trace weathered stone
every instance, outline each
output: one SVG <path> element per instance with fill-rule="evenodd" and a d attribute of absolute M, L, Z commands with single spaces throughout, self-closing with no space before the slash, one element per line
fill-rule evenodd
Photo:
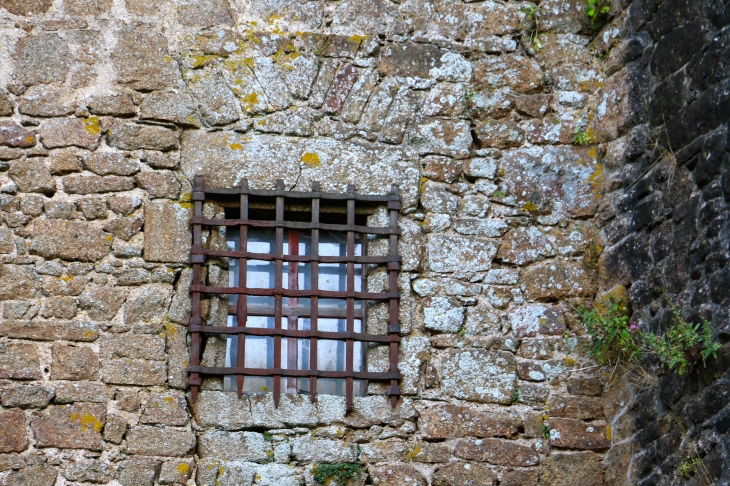
<path fill-rule="evenodd" d="M 329 463 L 352 462 L 357 460 L 356 449 L 345 442 L 339 440 L 321 439 L 313 439 L 305 436 L 296 438 L 291 441 L 292 447 L 292 454 L 295 459 L 302 462 Z"/>
<path fill-rule="evenodd" d="M 515 441 L 500 439 L 480 439 L 476 440 L 459 440 L 455 447 L 454 455 L 463 459 L 479 461 L 504 466 L 531 466 L 539 464 L 539 456 L 530 446 L 521 444 Z"/>
<path fill-rule="evenodd" d="M 4 472 L 10 470 L 16 470 L 23 469 L 26 465 L 25 459 L 22 455 L 15 453 L 10 453 L 0 456 L 0 472 Z"/>
<path fill-rule="evenodd" d="M 188 419 L 187 408 L 187 404 L 184 395 L 177 393 L 153 393 L 148 398 L 144 413 L 140 419 L 141 423 L 150 424 L 158 424 L 176 426 L 181 426 L 186 424 Z"/>
<path fill-rule="evenodd" d="M 52 0 L 2 0 L 0 3 L 0 8 L 3 8 L 13 15 L 26 16 L 41 14 L 47 12 L 53 3 Z"/>
<path fill-rule="evenodd" d="M 117 81 L 135 90 L 157 90 L 176 86 L 180 81 L 180 74 L 177 62 L 168 55 L 167 40 L 163 35 L 154 31 L 136 27 L 129 27 L 123 30 L 111 55 L 112 61 L 116 70 Z"/>
<path fill-rule="evenodd" d="M 483 178 L 494 179 L 497 171 L 497 161 L 491 158 L 476 158 L 464 161 L 464 173 L 467 177 L 474 178 Z"/>
<path fill-rule="evenodd" d="M 165 343 L 162 337 L 153 335 L 137 334 L 124 334 L 120 335 L 108 335 L 103 337 L 100 343 L 100 353 L 102 358 L 120 358 L 147 359 L 160 361 L 165 359 Z M 144 298 L 150 294 L 149 289 L 140 293 L 136 288 L 137 296 L 131 296 L 129 302 L 136 302 L 136 306 L 135 311 L 143 315 L 150 310 L 142 307 L 145 303 L 153 304 L 158 295 L 152 295 L 151 299 Z M 155 287 L 164 284 L 151 284 L 153 292 Z M 151 310 L 152 314 L 156 316 L 155 311 Z"/>
<path fill-rule="evenodd" d="M 164 151 L 180 149 L 179 133 L 169 129 L 159 126 L 143 125 L 132 123 L 126 123 L 112 127 L 109 131 L 108 142 L 110 146 L 123 150 L 138 150 L 143 149 Z"/>
<path fill-rule="evenodd" d="M 118 481 L 124 486 L 153 486 L 159 467 L 159 460 L 148 458 L 133 458 L 121 462 L 118 468 Z"/>
<path fill-rule="evenodd" d="M 165 200 L 146 202 L 145 207 L 145 239 L 144 256 L 148 261 L 169 262 L 188 262 L 192 236 L 189 229 L 190 209 L 184 205 Z"/>
<path fill-rule="evenodd" d="M 544 233 L 538 228 L 534 226 L 518 227 L 506 234 L 498 251 L 497 257 L 508 263 L 514 263 L 520 266 L 533 261 L 556 255 L 558 250 L 556 239 L 549 234 Z"/>
<path fill-rule="evenodd" d="M 72 481 L 76 481 L 84 483 L 89 483 L 106 484 L 114 478 L 115 474 L 115 470 L 114 466 L 101 460 L 85 459 L 67 465 L 62 473 L 65 478 Z"/>
<path fill-rule="evenodd" d="M 495 470 L 483 465 L 476 463 L 455 462 L 438 468 L 434 473 L 431 484 L 434 486 L 492 486 L 496 484 L 497 475 Z"/>
<path fill-rule="evenodd" d="M 7 476 L 0 481 L 0 485 L 5 486 L 25 486 L 31 484 L 35 486 L 53 486 L 56 482 L 58 472 L 54 467 L 44 464 L 31 465 L 17 471 L 13 471 Z"/>
<path fill-rule="evenodd" d="M 139 455 L 178 456 L 182 456 L 192 451 L 196 443 L 196 436 L 192 432 L 188 430 L 169 428 L 162 428 L 147 426 L 138 426 L 131 429 L 127 436 L 127 453 Z"/>
<path fill-rule="evenodd" d="M 101 94 L 95 95 L 85 101 L 90 113 L 97 115 L 112 116 L 128 116 L 136 114 L 136 108 L 132 100 L 131 94 L 127 93 L 109 94 Z"/>
<path fill-rule="evenodd" d="M 223 80 L 219 73 L 215 72 L 204 72 L 203 74 L 189 75 L 189 80 L 188 85 L 191 91 L 198 103 L 204 120 L 210 125 L 225 125 L 235 122 L 240 119 L 238 104 L 233 93 Z"/>
<path fill-rule="evenodd" d="M 296 183 L 298 188 L 309 190 L 313 181 L 320 181 L 324 191 L 344 191 L 347 184 L 357 184 L 361 193 L 387 193 L 392 183 L 400 184 L 405 206 L 414 205 L 418 184 L 418 166 L 415 153 L 401 148 L 367 144 L 315 139 L 292 139 L 268 135 L 247 137 L 231 132 L 206 133 L 201 131 L 186 131 L 183 136 L 181 166 L 186 176 L 192 179 L 196 175 L 204 175 L 208 184 L 215 186 L 231 186 L 237 184 L 241 177 L 246 177 L 260 188 L 273 188 L 276 178 L 282 178 L 288 188 Z M 300 173 L 299 162 L 305 163 Z"/>
<path fill-rule="evenodd" d="M 15 52 L 17 81 L 27 86 L 57 82 L 62 83 L 65 79 L 71 63 L 67 42 L 55 34 L 45 33 L 37 35 L 25 37 L 19 40 L 15 47 Z"/>
<path fill-rule="evenodd" d="M 209 391 L 202 391 L 193 405 L 192 410 L 197 423 L 203 427 L 214 427 L 221 428 L 225 430 L 239 430 L 253 425 L 253 420 L 250 403 L 247 397 L 243 396 L 239 399 L 236 393 L 229 392 Z"/>
<path fill-rule="evenodd" d="M 324 109 L 327 114 L 335 114 L 339 113 L 353 86 L 359 77 L 359 71 L 353 65 L 348 63 L 342 66 L 335 75 L 334 79 L 324 103 Z"/>
<path fill-rule="evenodd" d="M 520 93 L 532 93 L 540 90 L 545 82 L 542 70 L 535 60 L 527 57 L 516 55 L 507 56 L 487 56 L 474 63 L 474 78 L 480 81 L 484 88 L 496 89 L 506 86 Z"/>
<path fill-rule="evenodd" d="M 238 460 L 262 463 L 268 461 L 267 451 L 271 449 L 271 444 L 264 440 L 264 435 L 254 432 L 229 432 L 214 430 L 203 433 L 200 437 L 198 450 L 201 458 L 211 457 L 217 460 Z M 307 437 L 307 440 L 312 440 Z"/>
<path fill-rule="evenodd" d="M 105 219 L 108 213 L 106 202 L 102 199 L 82 199 L 78 204 L 79 209 L 87 220 L 101 219 Z"/>
<path fill-rule="evenodd" d="M 37 447 L 53 447 L 71 449 L 86 449 L 100 451 L 103 446 L 101 432 L 106 422 L 106 404 L 76 404 L 75 405 L 55 406 L 42 412 L 34 412 L 32 416 L 31 427 L 34 433 Z"/>
<path fill-rule="evenodd" d="M 360 461 L 364 463 L 375 463 L 389 461 L 395 461 L 402 460 L 406 454 L 406 444 L 400 440 L 377 440 L 361 446 L 359 457 Z"/>
<path fill-rule="evenodd" d="M 424 326 L 428 329 L 443 332 L 449 332 L 454 333 L 459 331 L 462 325 L 464 318 L 465 309 L 454 300 L 443 297 L 428 297 L 422 301 L 424 312 Z"/>
<path fill-rule="evenodd" d="M 34 235 L 29 249 L 31 253 L 47 258 L 59 258 L 69 260 L 94 261 L 101 259 L 109 253 L 110 240 L 102 233 L 91 226 L 87 223 L 74 221 L 42 220 L 34 223 Z"/>
<path fill-rule="evenodd" d="M 589 424 L 579 420 L 567 418 L 550 419 L 550 444 L 555 447 L 576 449 L 604 450 L 609 448 L 611 444 L 609 437 L 610 432 L 606 425 L 599 425 Z"/>
<path fill-rule="evenodd" d="M 439 154 L 457 158 L 465 158 L 469 156 L 472 141 L 471 130 L 468 123 L 461 121 L 452 121 L 439 118 L 424 118 L 415 128 L 409 136 L 409 144 L 418 150 L 419 154 Z"/>
<path fill-rule="evenodd" d="M 97 117 L 91 117 L 86 119 L 74 118 L 60 118 L 47 120 L 41 126 L 40 130 L 41 140 L 44 147 L 49 149 L 73 146 L 88 149 L 94 148 L 98 144 L 101 133 L 101 128 Z"/>
<path fill-rule="evenodd" d="M 78 402 L 82 402 L 105 403 L 113 399 L 114 395 L 114 389 L 103 384 L 84 382 L 74 382 L 70 383 L 55 383 L 55 394 L 54 403 L 63 404 Z"/>
<path fill-rule="evenodd" d="M 475 237 L 428 235 L 428 256 L 430 269 L 435 272 L 478 271 L 485 271 L 491 268 L 492 260 L 497 251 L 496 245 L 489 239 Z"/>
<path fill-rule="evenodd" d="M 423 475 L 418 470 L 413 467 L 408 465 L 395 463 L 396 464 L 387 464 L 368 467 L 369 473 L 374 485 L 379 486 L 427 486 L 427 482 Z"/>
<path fill-rule="evenodd" d="M 65 192 L 72 194 L 87 194 L 113 192 L 133 190 L 134 186 L 134 180 L 128 177 L 112 176 L 100 177 L 102 176 L 91 176 L 76 175 L 63 177 L 63 184 Z"/>
<path fill-rule="evenodd" d="M 441 59 L 444 51 L 435 46 L 424 44 L 416 44 L 406 43 L 404 44 L 389 44 L 381 49 L 381 61 L 379 65 L 380 74 L 394 76 L 403 76 L 427 78 L 431 77 L 431 69 L 438 68 L 442 65 Z"/>
<path fill-rule="evenodd" d="M 444 185 L 433 183 L 429 181 L 425 184 L 421 198 L 421 203 L 426 210 L 437 213 L 448 214 L 453 214 L 457 209 L 459 201 L 458 197 L 446 191 Z"/>
<path fill-rule="evenodd" d="M 447 404 L 437 404 L 422 411 L 419 415 L 418 423 L 419 429 L 425 438 L 434 439 L 442 439 L 459 438 L 467 436 L 482 437 L 516 437 L 522 425 L 522 421 L 519 416 L 503 413 L 497 413 L 489 411 L 483 411 L 476 408 Z"/>
<path fill-rule="evenodd" d="M 0 335 L 15 338 L 46 341 L 63 340 L 87 342 L 95 341 L 98 337 L 99 333 L 99 329 L 97 323 L 89 322 L 71 321 L 55 319 L 45 321 L 37 320 L 32 321 L 18 320 L 10 320 L 0 321 Z"/>
<path fill-rule="evenodd" d="M 32 266 L 20 265 L 0 264 L 0 300 L 9 300 L 19 298 L 25 298 L 36 297 L 41 287 L 41 279 Z"/>
<path fill-rule="evenodd" d="M 538 472 L 535 468 L 529 469 L 510 469 L 505 470 L 500 481 L 500 486 L 538 486 Z"/>
<path fill-rule="evenodd" d="M 57 343 L 53 345 L 52 356 L 53 362 L 51 375 L 52 379 L 77 381 L 80 380 L 94 380 L 98 378 L 99 361 L 97 355 L 91 348 L 86 347 L 69 346 Z"/>
<path fill-rule="evenodd" d="M 487 121 L 477 123 L 474 129 L 474 132 L 481 147 L 486 148 L 497 148 L 502 149 L 522 146 L 525 137 L 524 132 L 516 123 L 509 120 L 485 120 Z"/>
<path fill-rule="evenodd" d="M 104 230 L 125 241 L 129 241 L 131 237 L 138 233 L 141 229 L 143 225 L 143 221 L 138 218 L 128 218 L 120 217 L 108 221 L 104 223 L 103 228 Z"/>
<path fill-rule="evenodd" d="M 4 453 L 11 452 L 21 452 L 27 448 L 28 444 L 26 421 L 26 414 L 20 410 L 13 410 L 0 412 L 0 452 Z"/>
<path fill-rule="evenodd" d="M 578 263 L 560 260 L 555 260 L 537 264 L 525 269 L 519 281 L 524 284 L 525 293 L 530 298 L 542 300 L 558 300 L 570 296 L 589 296 L 595 293 L 596 283 L 589 272 L 582 268 Z"/>
<path fill-rule="evenodd" d="M 603 417 L 603 408 L 601 399 L 592 397 L 574 397 L 562 395 L 557 395 L 552 397 L 549 403 L 550 408 L 548 413 L 552 417 L 562 417 L 589 420 L 597 419 Z"/>
<path fill-rule="evenodd" d="M 103 152 L 97 151 L 88 155 L 83 161 L 83 168 L 103 176 L 108 175 L 129 176 L 139 171 L 139 164 L 135 159 L 127 158 L 124 154 L 116 152 Z"/>
<path fill-rule="evenodd" d="M 512 354 L 504 352 L 493 352 L 482 350 L 449 350 L 443 355 L 439 370 L 443 392 L 455 398 L 483 402 L 510 404 L 512 400 L 516 375 L 516 364 Z"/>
<path fill-rule="evenodd" d="M 35 133 L 18 125 L 11 121 L 7 120 L 2 120 L 0 123 L 0 145 L 4 145 L 12 147 L 25 148 L 29 148 L 36 145 L 36 137 Z"/>
<path fill-rule="evenodd" d="M 54 154 L 52 158 L 51 157 L 50 170 L 51 174 L 56 175 L 63 175 L 75 172 L 81 172 L 82 166 L 80 158 L 72 151 L 64 151 Z"/>
<path fill-rule="evenodd" d="M 462 170 L 461 163 L 453 159 L 447 157 L 431 155 L 423 158 L 421 163 L 424 165 L 423 176 L 435 181 L 442 182 L 451 183 L 460 175 Z"/>
<path fill-rule="evenodd" d="M 160 484 L 186 484 L 188 480 L 189 480 L 194 469 L 195 463 L 190 458 L 185 460 L 176 460 L 166 461 L 162 466 L 159 477 Z"/>
<path fill-rule="evenodd" d="M 552 306 L 527 304 L 513 309 L 509 314 L 510 323 L 515 336 L 519 338 L 528 337 L 556 335 L 562 335 L 566 327 L 566 322 L 561 307 L 554 305 Z"/>
<path fill-rule="evenodd" d="M 135 179 L 139 187 L 147 190 L 150 198 L 166 198 L 175 199 L 179 196 L 180 185 L 174 173 L 169 171 L 144 171 L 137 175 Z"/>
<path fill-rule="evenodd" d="M 8 174 L 13 180 L 21 191 L 26 192 L 36 192 L 51 195 L 55 193 L 56 189 L 56 183 L 42 159 L 36 158 L 31 158 L 12 163 Z"/>
<path fill-rule="evenodd" d="M 506 201 L 541 214 L 550 213 L 553 219 L 565 216 L 593 216 L 598 204 L 598 186 L 603 168 L 597 164 L 589 149 L 573 147 L 531 147 L 510 151 L 503 156 L 500 165 L 505 174 L 504 181 L 501 188 L 507 195 Z"/>
<path fill-rule="evenodd" d="M 113 384 L 151 386 L 164 384 L 167 377 L 167 371 L 164 363 L 157 361 L 150 361 L 135 359 L 113 359 L 109 358 L 102 361 L 102 382 Z"/>
<path fill-rule="evenodd" d="M 2 406 L 7 407 L 32 408 L 44 408 L 54 396 L 54 389 L 46 386 L 29 385 L 27 386 L 18 386 L 7 389 L 2 393 Z"/>
<path fill-rule="evenodd" d="M 452 228 L 458 233 L 465 235 L 471 235 L 491 237 L 500 237 L 507 231 L 508 227 L 507 223 L 499 219 L 493 218 L 488 219 L 462 218 L 454 221 Z"/>
<path fill-rule="evenodd" d="M 467 310 L 466 320 L 463 327 L 465 335 L 469 336 L 488 335 L 499 334 L 501 328 L 500 321 L 500 317 L 485 300 L 480 300 L 476 306 L 468 307 Z"/>
<path fill-rule="evenodd" d="M 40 368 L 40 360 L 37 347 L 33 344 L 19 343 L 0 343 L 0 378 L 19 379 L 40 379 L 42 375 Z"/>
<path fill-rule="evenodd" d="M 105 441 L 117 444 L 121 443 L 127 430 L 127 421 L 122 417 L 113 415 L 109 416 L 103 432 L 103 437 Z"/>
<path fill-rule="evenodd" d="M 600 455 L 588 452 L 580 452 L 578 453 L 560 453 L 548 455 L 542 462 L 540 477 L 540 484 L 547 486 L 601 486 L 603 483 L 603 473 Z M 570 470 L 570 474 L 565 473 Z"/>
<path fill-rule="evenodd" d="M 84 291 L 79 298 L 79 304 L 81 308 L 86 310 L 89 318 L 96 320 L 111 320 L 116 314 L 125 298 L 125 292 L 121 289 L 106 287 L 98 287 Z"/>
<path fill-rule="evenodd" d="M 72 319 L 76 314 L 76 299 L 69 296 L 61 296 L 57 297 L 51 297 L 44 299 L 43 306 L 40 312 L 42 317 L 46 318 L 50 318 L 54 317 L 62 319 Z"/>
<path fill-rule="evenodd" d="M 169 122 L 183 126 L 196 127 L 200 128 L 200 117 L 197 110 L 197 106 L 192 97 L 188 93 L 177 93 L 155 92 L 146 96 L 140 107 L 139 118 L 142 120 L 146 119 Z"/>
<path fill-rule="evenodd" d="M 254 127 L 257 131 L 265 133 L 279 133 L 287 135 L 302 136 L 311 136 L 313 133 L 313 127 L 314 117 L 310 110 L 306 108 L 296 108 L 285 111 L 277 112 L 260 118 L 254 123 Z"/>
<path fill-rule="evenodd" d="M 23 114 L 31 116 L 46 117 L 57 117 L 71 115 L 74 111 L 74 104 L 65 98 L 65 93 L 56 86 L 42 85 L 40 86 L 32 86 L 24 93 L 20 100 L 18 107 L 18 111 Z"/>
<path fill-rule="evenodd" d="M 603 386 L 600 379 L 589 377 L 571 375 L 566 381 L 568 392 L 575 395 L 598 396 L 602 394 Z"/>

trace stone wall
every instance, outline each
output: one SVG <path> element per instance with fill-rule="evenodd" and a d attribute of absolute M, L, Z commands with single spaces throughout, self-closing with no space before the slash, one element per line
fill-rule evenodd
<path fill-rule="evenodd" d="M 605 31 L 618 38 L 613 48 L 622 67 L 605 82 L 614 89 L 621 116 L 612 127 L 606 149 L 607 194 L 598 217 L 607 245 L 601 261 L 601 282 L 604 287 L 626 286 L 633 311 L 632 322 L 643 330 L 661 334 L 675 324 L 673 305 L 688 322 L 699 323 L 701 316 L 709 320 L 721 345 L 718 358 L 696 366 L 684 378 L 667 371 L 656 380 L 617 382 L 614 393 L 625 398 L 625 405 L 613 422 L 614 446 L 608 455 L 606 484 L 670 485 L 681 484 L 705 485 L 730 483 L 730 343 L 730 268 L 727 264 L 730 253 L 730 165 L 728 129 L 730 102 L 729 32 L 730 12 L 726 1 L 635 1 Z M 693 464 L 688 474 L 681 473 L 688 464 Z"/>
<path fill-rule="evenodd" d="M 620 136 L 629 124 L 628 100 L 615 97 L 631 75 L 613 74 L 624 63 L 615 47 L 600 61 L 618 34 L 611 30 L 593 43 L 582 0 L 543 0 L 539 17 L 543 48 L 536 52 L 528 37 L 532 24 L 517 2 L 441 0 L 299 1 L 185 0 L 0 0 L 0 299 L 3 304 L 0 325 L 0 485 L 124 484 L 277 485 L 311 483 L 314 464 L 359 462 L 365 472 L 362 482 L 379 485 L 601 485 L 604 479 L 603 456 L 614 440 L 607 420 L 627 403 L 619 391 L 602 400 L 604 376 L 587 374 L 586 337 L 562 300 L 595 295 L 601 242 L 593 216 L 606 210 L 599 197 L 606 179 L 597 148 L 572 145 L 577 130 L 605 142 Z M 376 388 L 346 413 L 343 397 L 321 396 L 314 406 L 306 397 L 287 395 L 276 410 L 270 394 L 237 397 L 210 380 L 194 404 L 186 392 L 191 178 L 200 173 L 211 185 L 230 186 L 247 176 L 252 186 L 269 188 L 281 177 L 288 188 L 307 189 L 318 180 L 326 191 L 343 191 L 350 182 L 366 193 L 384 193 L 397 182 L 404 196 L 401 291 L 403 397 L 394 410 Z"/>

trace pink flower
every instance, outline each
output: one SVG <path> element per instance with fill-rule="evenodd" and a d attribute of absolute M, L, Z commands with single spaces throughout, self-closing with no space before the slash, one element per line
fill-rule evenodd
<path fill-rule="evenodd" d="M 639 328 L 638 327 L 638 326 L 634 324 L 633 323 L 630 327 L 630 330 L 633 331 Z"/>

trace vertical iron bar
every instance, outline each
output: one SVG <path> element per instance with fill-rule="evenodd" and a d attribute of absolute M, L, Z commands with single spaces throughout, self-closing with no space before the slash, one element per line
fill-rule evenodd
<path fill-rule="evenodd" d="M 194 206 L 194 217 L 198 218 L 202 218 L 202 209 L 205 196 L 204 189 L 204 179 L 201 175 L 194 178 L 193 194 Z M 201 293 L 197 291 L 192 292 L 191 313 L 191 318 L 190 323 L 193 325 L 202 325 L 201 306 Z M 201 342 L 201 337 L 199 332 L 193 332 L 191 336 L 191 356 L 190 363 L 194 366 L 200 366 Z M 191 259 L 193 268 L 193 278 L 192 280 L 194 285 L 201 285 L 202 264 L 203 260 L 198 254 L 194 254 Z M 197 398 L 198 392 L 202 381 L 199 373 L 191 373 L 189 380 L 193 401 Z M 201 250 L 201 225 L 196 223 L 193 227 L 193 252 Z"/>
<path fill-rule="evenodd" d="M 399 300 L 396 298 L 391 298 L 389 302 L 389 334 L 392 336 L 400 334 L 399 317 Z M 397 279 L 400 266 L 398 262 L 388 262 L 389 280 L 389 292 L 393 293 L 398 292 L 398 283 Z M 398 215 L 400 208 L 400 201 L 389 201 L 388 205 L 389 213 L 389 225 L 391 229 L 397 229 L 398 225 Z M 390 346 L 390 372 L 398 372 L 398 359 L 399 347 L 397 341 L 391 341 Z M 397 380 L 391 380 L 388 389 L 388 395 L 390 395 L 392 408 L 396 406 L 398 395 L 400 395 L 400 388 Z M 398 239 L 396 234 L 391 234 L 389 241 L 389 254 L 396 257 L 398 253 Z M 391 194 L 398 195 L 398 185 L 391 185 Z"/>
<path fill-rule="evenodd" d="M 236 314 L 238 327 L 245 327 L 247 324 L 247 294 L 238 294 Z M 245 354 L 246 334 L 239 334 L 237 338 L 237 367 L 241 368 L 245 367 Z M 239 288 L 247 288 L 247 260 L 244 256 L 239 259 Z M 248 235 L 248 225 L 239 225 L 239 251 L 243 252 L 247 251 Z M 244 192 L 240 196 L 240 219 L 244 220 L 248 219 L 249 207 L 248 193 Z M 239 373 L 236 377 L 238 398 L 242 395 L 244 383 L 244 375 Z M 245 178 L 241 180 L 240 185 L 244 191 L 249 189 L 248 182 Z"/>
<path fill-rule="evenodd" d="M 283 279 L 283 235 L 284 227 L 278 226 L 275 231 L 276 238 L 275 259 L 275 328 L 280 329 L 282 325 L 283 305 L 281 292 L 283 287 L 282 283 Z M 281 354 L 282 339 L 279 334 L 274 337 L 274 368 L 278 369 L 281 368 Z M 278 407 L 281 389 L 281 375 L 273 375 L 273 396 L 275 407 Z M 284 222 L 284 196 L 276 196 L 276 222 Z M 284 181 L 281 179 L 276 179 L 276 189 L 281 191 L 284 190 Z"/>
<path fill-rule="evenodd" d="M 312 295 L 310 305 L 310 329 L 317 332 L 318 326 L 318 295 Z M 310 339 L 310 371 L 317 371 L 318 361 L 318 339 L 314 337 Z M 311 261 L 311 288 L 314 294 L 319 290 L 319 262 Z M 319 256 L 319 228 L 312 228 L 311 239 L 311 255 L 315 257 Z M 320 220 L 320 198 L 312 198 L 312 212 L 311 221 L 314 225 L 318 225 Z M 317 376 L 310 376 L 310 398 L 312 402 L 316 402 L 317 388 Z M 312 192 L 318 192 L 321 190 L 320 183 L 316 181 L 312 183 Z"/>
<path fill-rule="evenodd" d="M 298 340 L 291 337 L 287 339 L 287 368 L 292 369 L 297 369 L 298 347 Z M 298 262 L 289 261 L 288 264 L 288 278 L 289 284 L 288 286 L 290 290 L 299 290 L 298 283 Z M 291 228 L 288 233 L 289 255 L 299 255 L 299 231 Z M 297 394 L 297 378 L 288 378 L 287 382 L 286 393 Z M 288 329 L 293 330 L 298 329 L 298 315 L 294 312 L 288 318 Z M 287 299 L 287 304 L 293 309 L 297 307 L 299 299 L 291 297 Z"/>
<path fill-rule="evenodd" d="M 346 339 L 346 357 L 345 364 L 348 375 L 346 379 L 346 406 L 347 410 L 351 410 L 353 399 L 353 379 L 352 374 L 354 370 L 354 341 L 351 339 Z M 355 274 L 354 260 L 355 240 L 355 235 L 354 231 L 347 231 L 347 244 L 346 253 L 347 257 L 353 260 L 347 262 L 346 290 L 354 292 Z M 346 303 L 346 329 L 349 333 L 354 332 L 354 297 L 348 297 Z M 353 197 L 347 200 L 347 224 L 352 227 L 355 223 L 355 201 Z M 348 196 L 354 195 L 355 188 L 354 185 L 348 185 L 347 190 Z"/>

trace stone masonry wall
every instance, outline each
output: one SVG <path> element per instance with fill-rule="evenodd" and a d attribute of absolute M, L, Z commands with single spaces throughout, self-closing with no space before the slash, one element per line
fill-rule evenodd
<path fill-rule="evenodd" d="M 275 485 L 313 484 L 312 467 L 320 463 L 359 462 L 365 472 L 361 482 L 378 485 L 598 486 L 604 483 L 603 457 L 614 439 L 608 421 L 629 402 L 617 391 L 602 399 L 604 375 L 587 375 L 586 338 L 562 300 L 595 295 L 601 240 L 594 219 L 606 177 L 598 148 L 572 145 L 577 129 L 605 143 L 623 134 L 629 114 L 615 94 L 626 80 L 615 73 L 624 61 L 612 47 L 617 30 L 593 39 L 582 0 L 543 0 L 539 20 L 543 47 L 537 52 L 526 38 L 534 22 L 522 12 L 525 2 L 438 0 L 256 0 L 0 0 L 0 404 L 0 485 L 124 484 Z M 271 188 L 278 177 L 290 188 L 306 190 L 318 180 L 326 191 L 343 191 L 350 182 L 362 192 L 385 193 L 396 182 L 404 195 L 401 290 L 403 398 L 393 410 L 376 386 L 346 414 L 343 397 L 321 396 L 314 406 L 306 397 L 287 395 L 276 410 L 270 394 L 237 397 L 209 379 L 195 404 L 186 392 L 191 179 L 200 173 L 211 185 L 230 186 L 247 176 L 254 187 Z M 720 208 L 719 182 L 711 182 L 713 200 L 702 205 Z M 209 280 L 225 279 L 225 271 L 210 267 Z M 208 303 L 209 323 L 219 318 L 215 302 Z M 220 359 L 212 345 L 208 363 Z"/>
<path fill-rule="evenodd" d="M 728 122 L 730 110 L 730 11 L 727 2 L 668 0 L 664 2 L 636 0 L 605 30 L 617 39 L 612 51 L 618 70 L 605 82 L 622 106 L 620 119 L 605 139 L 607 191 L 598 219 L 607 244 L 601 260 L 601 284 L 607 289 L 617 286 L 626 287 L 633 312 L 632 322 L 645 331 L 662 334 L 673 324 L 673 304 L 688 322 L 699 323 L 701 316 L 709 320 L 722 347 L 718 359 L 695 367 L 684 377 L 665 371 L 656 382 L 637 383 L 617 382 L 612 393 L 623 398 L 626 405 L 613 420 L 614 446 L 608 455 L 606 484 L 671 485 L 730 485 L 730 331 L 730 205 L 730 166 Z M 695 472 L 682 474 L 682 467 L 699 459 Z"/>

